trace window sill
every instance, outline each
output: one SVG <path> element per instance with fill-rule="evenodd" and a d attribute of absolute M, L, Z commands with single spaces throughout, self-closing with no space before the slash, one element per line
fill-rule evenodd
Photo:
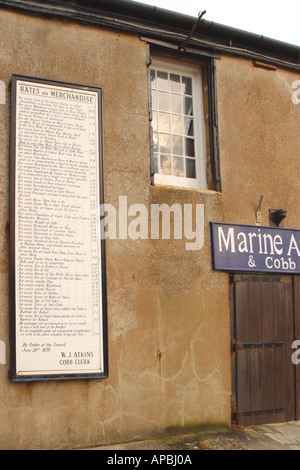
<path fill-rule="evenodd" d="M 179 186 L 164 184 L 159 183 L 155 183 L 151 182 L 151 187 L 156 188 L 175 189 L 173 190 L 189 191 L 196 192 L 201 194 L 214 195 L 222 195 L 222 192 L 221 192 L 214 190 L 205 189 L 188 187 Z"/>
<path fill-rule="evenodd" d="M 190 189 L 201 189 L 199 188 L 207 189 L 206 182 L 204 178 L 200 179 L 189 178 L 169 175 L 164 175 L 157 173 L 155 173 L 152 178 L 152 183 L 155 185 L 162 185 L 170 187 L 174 187 Z"/>

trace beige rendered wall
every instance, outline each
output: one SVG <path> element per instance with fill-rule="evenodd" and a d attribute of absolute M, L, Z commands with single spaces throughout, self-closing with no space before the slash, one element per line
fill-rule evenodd
<path fill-rule="evenodd" d="M 284 226 L 299 228 L 299 109 L 291 100 L 292 82 L 300 77 L 284 70 L 271 71 L 255 68 L 249 60 L 225 57 L 217 61 L 219 127 L 222 194 L 150 186 L 150 153 L 149 149 L 146 47 L 137 37 L 103 29 L 33 17 L 0 10 L 0 78 L 6 85 L 6 104 L 0 105 L 0 340 L 6 344 L 6 364 L 0 364 L 0 449 L 73 448 L 143 438 L 171 427 L 179 428 L 209 423 L 230 423 L 230 397 L 231 393 L 229 283 L 228 273 L 212 272 L 208 221 L 254 224 L 256 207 L 261 194 L 265 195 L 262 224 L 268 225 L 268 208 L 284 208 L 289 212 Z M 118 207 L 119 195 L 128 196 L 128 206 L 139 202 L 149 208 L 153 203 L 205 204 L 205 246 L 199 251 L 186 251 L 185 240 L 107 240 L 108 324 L 110 378 L 101 380 L 56 381 L 12 384 L 8 380 L 9 354 L 8 233 L 6 227 L 9 199 L 9 81 L 13 73 L 103 87 L 104 103 L 104 137 L 105 201 Z"/>

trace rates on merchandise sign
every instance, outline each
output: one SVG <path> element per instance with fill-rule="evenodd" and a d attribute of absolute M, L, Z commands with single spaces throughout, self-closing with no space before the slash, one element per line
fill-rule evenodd
<path fill-rule="evenodd" d="M 105 249 L 103 240 L 98 233 L 98 207 L 103 201 L 102 144 L 102 90 L 98 88 L 14 75 L 11 84 L 12 96 L 11 107 L 11 132 L 10 273 L 11 334 L 11 377 L 13 381 L 76 378 L 99 378 L 107 376 Z"/>

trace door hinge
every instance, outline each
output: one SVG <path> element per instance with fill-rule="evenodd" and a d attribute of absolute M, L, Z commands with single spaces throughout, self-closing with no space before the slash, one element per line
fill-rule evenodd
<path fill-rule="evenodd" d="M 283 342 L 271 342 L 251 343 L 239 343 L 238 344 L 236 340 L 233 340 L 231 346 L 232 353 L 236 353 L 238 351 L 246 350 L 261 349 L 278 348 L 282 348 L 284 344 Z"/>

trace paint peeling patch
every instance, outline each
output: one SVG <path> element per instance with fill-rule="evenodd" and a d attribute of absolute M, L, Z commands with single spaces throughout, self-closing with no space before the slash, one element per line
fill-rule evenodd
<path fill-rule="evenodd" d="M 1 364 L 5 365 L 6 363 L 6 350 L 4 341 L 0 341 L 0 364 Z"/>
<path fill-rule="evenodd" d="M 0 81 L 0 104 L 6 104 L 6 94 L 5 83 L 2 81 Z"/>

